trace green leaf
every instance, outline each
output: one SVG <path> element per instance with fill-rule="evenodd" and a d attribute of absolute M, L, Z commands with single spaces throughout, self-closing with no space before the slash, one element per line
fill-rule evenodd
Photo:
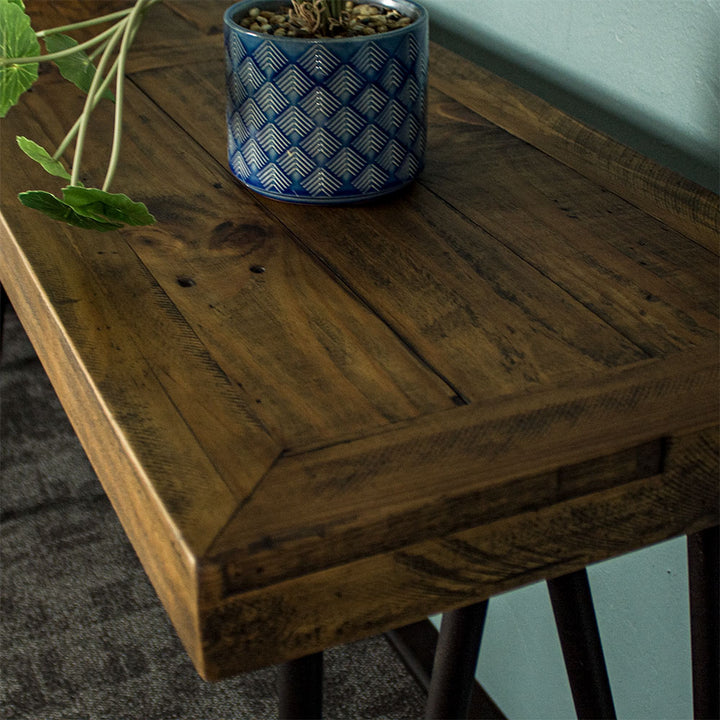
<path fill-rule="evenodd" d="M 119 222 L 137 226 L 155 224 L 155 218 L 148 212 L 147 208 L 143 203 L 133 201 L 126 195 L 120 193 L 114 194 L 95 188 L 89 188 L 74 186 L 70 186 L 63 189 L 63 200 L 78 213 L 87 217 L 102 221 Z"/>
<path fill-rule="evenodd" d="M 70 180 L 70 175 L 60 161 L 55 159 L 43 148 L 32 140 L 19 135 L 16 139 L 21 150 L 29 157 L 40 164 L 49 174 L 65 179 Z"/>
<path fill-rule="evenodd" d="M 18 198 L 26 206 L 38 210 L 54 220 L 59 220 L 80 228 L 104 231 L 115 230 L 121 228 L 121 224 L 98 220 L 78 213 L 69 205 L 50 193 L 43 191 L 29 191 L 18 194 Z"/>
<path fill-rule="evenodd" d="M 40 46 L 30 23 L 30 18 L 23 10 L 22 4 L 11 0 L 0 0 L 0 61 L 8 58 L 35 57 L 40 55 Z M 0 63 L 0 117 L 4 117 L 12 106 L 16 104 L 19 98 L 38 78 L 38 63 L 5 65 Z"/>
<path fill-rule="evenodd" d="M 63 77 L 71 82 L 86 93 L 89 91 L 96 69 L 89 57 L 82 49 L 67 56 L 54 61 Z M 78 42 L 69 36 L 58 33 L 48 35 L 45 39 L 45 43 L 48 53 L 53 53 L 69 49 L 77 46 Z M 109 99 L 114 100 L 113 93 L 106 89 L 101 96 Z"/>

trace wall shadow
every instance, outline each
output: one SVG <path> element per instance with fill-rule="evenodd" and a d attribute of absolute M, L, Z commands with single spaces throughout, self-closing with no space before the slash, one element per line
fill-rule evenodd
<path fill-rule="evenodd" d="M 445 25 L 440 20 L 431 24 L 431 39 L 498 75 L 531 92 L 591 127 L 604 133 L 685 177 L 717 193 L 720 191 L 720 157 L 700 157 L 681 148 L 646 127 L 642 127 L 630 119 L 601 106 L 590 97 L 581 95 L 554 81 L 541 71 L 521 64 L 492 50 L 480 46 Z"/>

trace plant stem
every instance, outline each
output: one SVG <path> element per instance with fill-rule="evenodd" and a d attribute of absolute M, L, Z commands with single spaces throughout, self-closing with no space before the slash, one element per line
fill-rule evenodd
<path fill-rule="evenodd" d="M 145 10 L 145 6 L 149 7 L 151 3 L 146 0 L 138 0 L 128 18 L 117 60 L 116 81 L 115 116 L 112 151 L 102 189 L 107 192 L 115 173 L 119 157 L 121 144 L 124 96 L 125 70 L 127 55 L 142 20 L 142 14 Z"/>
<path fill-rule="evenodd" d="M 10 58 L 0 58 L 0 66 L 29 64 L 50 61 L 65 57 L 95 45 L 119 30 L 125 23 L 125 18 L 111 27 L 85 42 L 58 52 L 32 57 Z"/>
<path fill-rule="evenodd" d="M 75 30 L 107 22 L 124 17 L 132 11 L 132 7 L 116 12 L 79 22 L 43 30 L 36 32 L 36 37 L 43 38 L 49 35 Z"/>
<path fill-rule="evenodd" d="M 123 35 L 123 30 L 128 24 L 127 16 L 113 27 L 114 34 L 106 47 L 98 66 L 87 94 L 85 104 L 81 115 L 74 156 L 71 178 L 71 185 L 78 185 L 83 148 L 90 117 L 94 106 L 98 88 L 101 83 L 102 74 L 113 50 Z"/>
<path fill-rule="evenodd" d="M 92 52 L 88 54 L 88 57 L 91 62 L 99 55 L 103 52 L 107 45 L 108 41 L 107 39 L 95 48 Z"/>
<path fill-rule="evenodd" d="M 342 17 L 342 11 L 344 4 L 343 0 L 327 0 L 328 9 L 331 17 L 338 21 L 340 21 Z"/>
<path fill-rule="evenodd" d="M 75 122 L 62 141 L 53 155 L 53 159 L 59 159 L 77 134 L 82 120 L 82 114 Z M 99 104 L 103 94 L 107 89 L 115 76 L 118 65 L 117 57 L 96 93 L 92 104 L 91 111 Z"/>
<path fill-rule="evenodd" d="M 66 31 L 76 30 L 114 20 L 118 21 L 89 40 L 61 51 L 33 57 L 9 58 L 0 58 L 0 67 L 38 63 L 57 60 L 85 50 L 94 46 L 98 46 L 92 54 L 93 58 L 102 52 L 101 58 L 90 85 L 82 112 L 53 155 L 56 160 L 61 157 L 72 140 L 77 136 L 70 180 L 70 185 L 75 186 L 79 183 L 81 163 L 90 116 L 113 78 L 116 82 L 116 100 L 112 150 L 102 190 L 107 190 L 112 181 L 118 162 L 121 143 L 125 76 L 127 56 L 146 11 L 162 0 L 135 0 L 134 7 L 83 21 L 36 32 L 36 37 L 42 38 Z M 116 47 L 122 41 L 119 52 L 107 75 L 103 78 L 104 71 Z"/>
<path fill-rule="evenodd" d="M 83 110 L 83 114 L 77 119 L 60 144 L 53 155 L 53 158 L 57 160 L 63 155 L 69 145 L 76 136 L 82 123 L 83 117 L 85 112 L 92 112 L 99 103 L 103 95 L 115 77 L 118 71 L 119 61 L 119 56 L 114 62 L 110 69 L 95 93 L 89 111 L 87 107 Z M 93 54 L 94 56 L 105 50 L 110 41 L 106 40 L 103 45 L 99 46 Z M 153 5 L 161 0 L 149 0 L 145 7 L 145 11 Z M 141 21 L 139 19 L 134 25 L 133 40 Z M 133 8 L 126 10 L 125 14 L 129 15 Z M 116 102 L 122 102 L 122 98 L 118 101 L 116 98 Z"/>

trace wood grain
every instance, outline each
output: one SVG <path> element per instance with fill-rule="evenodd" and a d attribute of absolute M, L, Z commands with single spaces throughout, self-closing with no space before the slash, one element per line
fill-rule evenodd
<path fill-rule="evenodd" d="M 68 320 L 67 308 L 97 308 L 96 321 L 103 311 L 102 295 L 90 285 L 81 269 L 65 266 L 66 274 L 42 259 L 13 252 L 10 229 L 3 218 L 0 234 L 2 249 L 0 277 L 33 344 L 120 519 L 122 524 L 185 646 L 201 673 L 204 660 L 198 637 L 197 589 L 195 582 L 195 558 L 203 553 L 203 545 L 223 524 L 235 505 L 229 490 L 195 452 L 196 446 L 181 423 L 160 414 L 156 400 L 152 416 L 137 398 L 160 393 L 151 368 L 138 362 L 120 371 L 126 375 L 122 399 L 102 379 L 101 363 L 96 362 L 91 373 L 77 355 L 87 349 L 72 334 L 73 323 Z M 120 327 L 107 325 L 104 315 L 98 332 L 83 331 L 90 346 L 100 349 L 112 336 L 117 348 L 127 344 Z M 167 477 L 156 470 L 169 465 L 167 453 L 172 453 L 173 468 L 184 465 L 183 476 Z M 50 232 L 40 236 L 52 258 L 54 235 L 67 243 L 67 237 Z M 136 431 L 128 433 L 126 408 L 134 405 Z M 106 370 L 114 369 L 122 354 L 116 353 Z M 61 323 L 70 331 L 66 334 L 56 331 Z M 123 403 L 119 415 L 114 404 L 119 400 Z M 188 492 L 190 482 L 198 495 Z M 112 380 L 120 383 L 124 378 L 115 376 Z M 54 245 L 62 255 L 62 245 Z"/>
<path fill-rule="evenodd" d="M 172 4 L 166 2 L 153 6 L 144 19 L 128 57 L 128 68 L 132 71 L 177 64 L 186 65 L 201 61 L 222 58 L 222 41 L 223 11 L 230 3 L 223 0 L 207 0 L 205 6 L 194 14 L 203 16 L 210 23 L 201 28 L 189 21 L 188 12 L 195 4 L 184 2 Z M 60 2 L 30 2 L 26 4 L 34 29 L 39 30 L 78 22 L 129 8 L 128 0 L 64 0 Z M 79 42 L 91 39 L 98 31 L 110 27 L 109 23 L 73 30 L 70 34 Z"/>
<path fill-rule="evenodd" d="M 168 126 L 154 104 L 129 87 L 127 95 L 128 113 L 140 121 L 125 132 L 124 161 L 117 175 L 117 188 L 135 187 L 161 222 L 156 226 L 122 232 L 127 246 L 99 257 L 94 251 L 95 241 L 83 243 L 82 250 L 91 260 L 108 292 L 121 292 L 117 302 L 132 323 L 145 312 L 149 324 L 163 325 L 150 314 L 154 304 L 163 303 L 159 314 L 173 313 L 216 364 L 245 411 L 276 438 L 280 448 L 325 443 L 340 425 L 350 434 L 433 410 L 453 407 L 454 391 L 432 372 L 391 330 L 309 256 L 242 191 L 228 182 L 227 171 L 209 158 L 175 126 Z M 50 106 L 59 105 L 63 86 L 47 77 L 43 94 L 36 93 L 27 102 L 37 118 L 44 116 Z M 212 460 L 222 468 L 236 467 L 237 445 L 226 441 Z M 48 137 L 39 126 L 32 137 L 48 147 L 59 141 L 59 134 Z M 212 403 L 229 401 L 220 394 L 207 397 L 208 419 L 213 417 Z M 135 271 L 122 270 L 117 252 L 138 265 Z M 90 164 L 83 178 L 95 185 L 100 175 Z M 76 109 L 68 105 L 58 115 L 69 125 Z M 193 388 L 190 369 L 187 381 L 177 384 L 176 393 Z M 181 187 L 166 185 L 165 178 L 185 177 Z M 98 111 L 98 122 L 108 124 L 110 118 Z M 153 284 L 156 300 L 150 300 L 148 286 Z M 24 221 L 28 211 L 13 207 Z M 157 348 L 166 363 L 173 357 Z M 250 466 L 249 476 L 256 477 L 258 466 Z M 237 485 L 242 493 L 248 484 Z"/>
<path fill-rule="evenodd" d="M 613 459 L 606 479 L 594 472 L 566 474 L 560 483 L 552 473 L 563 467 L 601 458 L 658 438 L 668 426 L 684 433 L 716 424 L 717 401 L 706 389 L 718 385 L 717 349 L 713 345 L 700 352 L 663 363 L 646 362 L 595 382 L 475 405 L 421 419 L 391 432 L 279 459 L 209 550 L 225 557 L 229 587 L 240 590 L 364 556 L 369 549 L 382 550 L 483 523 L 599 489 L 607 481 L 614 485 L 629 477 Z"/>
<path fill-rule="evenodd" d="M 528 511 L 459 533 L 304 576 L 263 589 L 238 594 L 205 608 L 204 634 L 211 680 L 236 672 L 346 642 L 397 626 L 397 617 L 409 623 L 425 617 L 430 606 L 439 612 L 461 607 L 530 582 L 564 574 L 593 563 L 683 533 L 691 533 L 717 522 L 718 470 L 717 428 L 667 441 L 664 472 L 583 497 Z M 273 642 L 268 642 L 267 627 L 274 627 Z"/>
<path fill-rule="evenodd" d="M 310 208 L 261 199 L 235 182 L 226 166 L 220 3 L 167 0 L 143 28 L 130 69 L 123 155 L 116 187 L 146 202 L 159 224 L 105 235 L 50 224 L 15 200 L 17 191 L 60 186 L 17 152 L 12 136 L 22 133 L 52 149 L 78 114 L 84 98 L 50 70 L 4 121 L 0 277 L 148 573 L 201 675 L 215 679 L 362 637 L 718 522 L 718 353 L 717 198 L 441 48 L 433 47 L 427 166 L 421 179 L 403 192 L 367 206 Z M 96 112 L 81 179 L 89 185 L 101 184 L 113 111 L 103 103 Z M 119 4 L 28 1 L 28 8 L 48 25 Z"/>
<path fill-rule="evenodd" d="M 555 283 L 473 222 L 418 185 L 403 194 L 403 213 L 398 213 L 394 201 L 378 202 L 369 207 L 345 208 L 307 208 L 257 199 L 337 275 L 392 325 L 393 329 L 448 379 L 462 397 L 472 400 L 504 393 L 555 378 L 569 366 L 576 372 L 594 373 L 598 368 L 641 359 L 644 353 L 570 295 L 559 294 Z M 145 92 L 177 114 L 190 134 L 208 139 L 205 146 L 222 163 L 226 152 L 223 139 L 212 131 L 214 111 L 202 116 L 181 113 L 189 94 L 186 71 L 170 68 L 133 76 Z M 193 93 L 199 93 L 208 107 L 222 108 L 222 84 L 191 84 Z M 207 64 L 189 74 L 219 78 L 218 64 Z M 505 194 L 492 195 L 493 201 L 501 201 Z M 326 233 L 315 231 L 320 223 Z M 507 142 L 514 140 L 502 132 Z"/>
<path fill-rule="evenodd" d="M 551 379 L 571 364 L 574 372 L 666 353 L 708 341 L 717 334 L 717 256 L 611 193 L 605 192 L 572 169 L 545 156 L 439 92 L 431 92 L 428 168 L 420 183 L 403 194 L 405 214 L 398 214 L 392 202 L 373 204 L 372 208 L 346 208 L 341 214 L 331 208 L 306 208 L 257 199 L 378 312 L 391 321 L 394 328 L 457 388 L 460 395 L 470 400 Z M 143 89 L 176 115 L 192 135 L 208 139 L 204 146 L 222 163 L 225 152 L 223 139 L 211 130 L 211 116 L 189 116 L 181 111 L 188 100 L 187 73 L 172 68 L 134 76 Z M 193 73 L 216 81 L 190 85 L 203 96 L 208 107 L 222 107 L 221 72 L 218 63 L 207 63 Z M 477 163 L 470 165 L 464 161 L 466 147 L 483 147 Z M 331 232 L 322 235 L 315 231 L 319 222 Z M 394 243 L 385 242 L 389 231 Z"/>
<path fill-rule="evenodd" d="M 29 232 L 36 214 L 20 205 L 5 184 L 3 188 L 4 214 L 17 233 L 26 233 L 27 240 L 18 259 L 44 275 L 35 282 L 42 288 L 59 319 L 59 329 L 72 342 L 105 403 L 111 404 L 113 414 L 128 417 L 121 423 L 125 432 L 137 423 L 137 443 L 149 453 L 163 453 L 167 459 L 146 459 L 148 466 L 166 470 L 171 483 L 183 482 L 172 465 L 188 452 L 188 448 L 199 445 L 196 475 L 202 479 L 213 464 L 224 474 L 221 485 L 231 484 L 240 493 L 249 492 L 257 478 L 272 462 L 281 448 L 265 429 L 255 413 L 256 403 L 217 365 L 149 269 L 144 266 L 125 238 L 134 232 L 105 235 L 91 232 L 75 234 L 58 224 L 42 223 L 41 232 Z M 35 92 L 26 101 L 35 118 L 55 117 L 53 127 L 65 118 L 62 111 L 50 113 L 51 106 L 67 108 L 67 115 L 72 118 L 73 108 L 59 99 L 60 87 L 51 76 L 45 76 L 43 93 Z M 47 181 L 35 164 L 27 160 L 17 168 L 23 175 L 21 189 L 40 186 Z M 242 465 L 207 455 L 201 444 L 243 452 L 247 460 Z M 16 119 L 9 115 L 3 135 L 3 154 L 9 156 Z M 37 123 L 31 134 L 46 147 L 59 138 Z M 175 425 L 187 427 L 182 433 L 179 429 L 161 429 L 171 415 L 176 415 Z M 149 166 L 139 163 L 133 168 L 138 178 Z M 91 164 L 84 176 L 92 182 L 96 170 Z M 164 414 L 162 420 L 148 420 L 156 411 Z M 12 298 L 14 282 L 6 281 Z M 195 394 L 198 387 L 204 388 L 202 397 Z M 130 155 L 132 144 L 126 140 L 126 149 Z M 173 277 L 173 284 L 179 288 L 177 275 Z"/>
<path fill-rule="evenodd" d="M 718 325 L 717 309 L 718 275 L 713 270 L 718 256 L 648 217 L 626 202 L 602 190 L 567 166 L 551 161 L 529 145 L 496 130 L 483 119 L 436 91 L 431 94 L 431 112 L 436 121 L 436 131 L 429 138 L 427 185 L 513 251 L 651 356 L 699 343 L 716 334 Z M 482 146 L 479 162 L 472 167 L 463 161 L 462 149 L 470 146 Z"/>
<path fill-rule="evenodd" d="M 678 175 L 607 136 L 581 123 L 539 98 L 440 46 L 435 43 L 433 69 L 430 76 L 431 85 L 461 102 L 494 124 L 575 169 L 593 181 L 633 203 L 647 213 L 703 244 L 717 254 L 720 229 L 720 205 L 716 194 Z"/>

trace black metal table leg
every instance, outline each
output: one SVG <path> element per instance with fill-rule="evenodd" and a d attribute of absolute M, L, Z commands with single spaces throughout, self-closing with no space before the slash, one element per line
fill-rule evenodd
<path fill-rule="evenodd" d="M 278 687 L 280 720 L 319 720 L 322 715 L 323 671 L 323 653 L 321 652 L 287 662 L 279 666 Z"/>
<path fill-rule="evenodd" d="M 614 719 L 616 715 L 588 580 L 587 573 L 584 569 L 547 582 L 576 712 L 581 720 L 588 718 Z"/>
<path fill-rule="evenodd" d="M 487 600 L 470 606 L 444 614 L 434 660 L 426 710 L 426 719 L 431 720 L 467 718 L 477 661 L 488 605 Z"/>
<path fill-rule="evenodd" d="M 720 664 L 719 589 L 719 552 L 720 538 L 719 527 L 715 526 L 687 538 L 690 600 L 694 719 L 703 720 L 720 718 L 720 701 L 719 692 Z"/>
<path fill-rule="evenodd" d="M 3 286 L 0 283 L 0 356 L 2 353 L 3 342 L 4 332 L 4 326 L 5 316 L 7 309 L 9 303 L 8 298 Z"/>
<path fill-rule="evenodd" d="M 416 681 L 425 694 L 429 691 L 439 634 L 429 618 L 384 633 L 385 637 Z M 488 720 L 508 720 L 482 686 L 475 680 L 468 710 L 468 718 Z"/>

